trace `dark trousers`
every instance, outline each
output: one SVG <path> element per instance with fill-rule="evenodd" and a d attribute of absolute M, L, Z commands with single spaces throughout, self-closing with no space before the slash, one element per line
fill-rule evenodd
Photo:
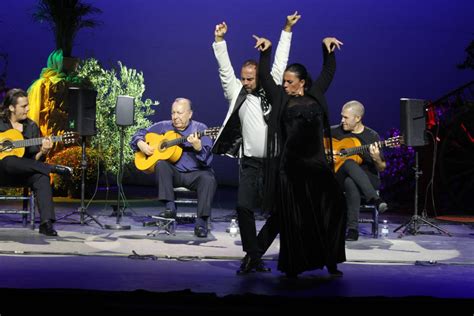
<path fill-rule="evenodd" d="M 1 160 L 0 161 L 0 186 L 5 186 L 22 187 L 26 186 L 32 189 L 35 193 L 40 216 L 42 222 L 55 220 L 55 214 L 52 195 L 52 191 L 49 174 L 51 170 L 50 166 L 42 162 L 30 159 L 13 156 L 8 156 Z"/>
<path fill-rule="evenodd" d="M 279 230 L 278 222 L 274 216 L 269 217 L 257 236 L 255 221 L 255 210 L 260 208 L 262 204 L 263 191 L 264 187 L 263 168 L 263 163 L 262 159 L 249 157 L 242 157 L 240 164 L 240 175 L 238 191 L 237 208 L 237 213 L 239 224 L 240 233 L 243 249 L 250 257 L 260 257 L 264 254 L 275 238 Z"/>
<path fill-rule="evenodd" d="M 158 188 L 158 199 L 162 201 L 175 201 L 174 187 L 184 187 L 197 192 L 197 197 L 198 201 L 197 212 L 197 217 L 207 217 L 211 216 L 211 207 L 215 192 L 217 187 L 217 183 L 212 169 L 206 170 L 201 170 L 189 172 L 180 172 L 172 164 L 167 161 L 159 161 L 155 167 L 156 181 Z"/>
<path fill-rule="evenodd" d="M 341 186 L 344 190 L 347 204 L 347 229 L 358 229 L 358 224 L 361 201 L 363 197 L 367 201 L 371 201 L 378 198 L 378 195 L 376 189 L 380 186 L 380 181 L 371 178 L 354 160 L 348 159 L 343 164 L 336 174 L 336 177 Z"/>

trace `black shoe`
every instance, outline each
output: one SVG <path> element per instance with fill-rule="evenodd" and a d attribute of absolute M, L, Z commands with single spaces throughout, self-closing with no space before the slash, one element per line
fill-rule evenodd
<path fill-rule="evenodd" d="M 60 175 L 71 176 L 73 172 L 73 169 L 70 167 L 62 165 L 52 165 L 51 168 L 51 173 L 55 173 Z"/>
<path fill-rule="evenodd" d="M 327 269 L 330 276 L 335 277 L 341 277 L 343 276 L 343 272 L 337 269 L 337 265 L 335 264 L 333 265 L 327 265 Z"/>
<path fill-rule="evenodd" d="M 354 229 L 349 229 L 345 238 L 346 241 L 357 241 L 359 237 L 359 233 L 358 230 Z"/>
<path fill-rule="evenodd" d="M 239 275 L 247 274 L 253 271 L 256 266 L 257 263 L 256 260 L 252 260 L 252 259 L 248 254 L 241 260 L 241 264 L 239 268 L 236 272 Z"/>
<path fill-rule="evenodd" d="M 240 268 L 235 272 L 239 275 L 246 274 L 253 272 L 271 272 L 271 269 L 267 267 L 266 266 L 264 262 L 261 258 L 251 258 L 248 254 L 241 260 L 241 264 Z"/>
<path fill-rule="evenodd" d="M 208 234 L 208 232 L 206 228 L 201 226 L 197 226 L 196 228 L 195 226 L 194 232 L 195 236 L 199 238 L 207 238 Z"/>
<path fill-rule="evenodd" d="M 385 201 L 380 198 L 378 198 L 373 202 L 375 205 L 379 213 L 380 214 L 381 214 L 388 210 L 388 205 Z"/>
<path fill-rule="evenodd" d="M 267 267 L 262 259 L 258 259 L 258 262 L 255 268 L 256 271 L 259 272 L 271 272 L 271 268 Z"/>
<path fill-rule="evenodd" d="M 56 229 L 55 231 L 51 221 L 47 221 L 40 224 L 39 229 L 39 233 L 48 236 L 56 236 L 58 235 Z"/>
<path fill-rule="evenodd" d="M 286 277 L 289 279 L 296 279 L 298 278 L 298 274 L 294 272 L 286 272 Z"/>
<path fill-rule="evenodd" d="M 159 212 L 159 216 L 165 218 L 171 218 L 176 219 L 177 215 L 176 211 L 172 211 L 168 209 L 164 211 L 160 213 Z"/>

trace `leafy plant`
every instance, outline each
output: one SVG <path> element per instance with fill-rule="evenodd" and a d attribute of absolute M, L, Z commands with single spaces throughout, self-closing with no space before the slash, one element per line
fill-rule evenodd
<path fill-rule="evenodd" d="M 88 15 L 101 13 L 101 10 L 89 4 L 84 3 L 80 0 L 40 0 L 33 15 L 34 19 L 40 22 L 48 22 L 54 34 L 56 46 L 56 49 L 62 49 L 63 53 L 65 57 L 72 57 L 72 50 L 76 36 L 79 30 L 83 28 L 93 28 L 101 24 L 96 19 L 87 18 Z"/>
<path fill-rule="evenodd" d="M 74 169 L 71 177 L 59 176 L 56 174 L 53 175 L 53 180 L 54 186 L 57 192 L 63 193 L 80 192 L 82 177 L 81 160 L 82 162 L 82 148 L 78 146 L 67 148 L 57 153 L 46 161 L 49 163 L 68 166 Z M 98 151 L 92 148 L 86 148 L 87 166 L 85 174 L 85 182 L 90 189 L 94 183 L 95 184 L 97 180 L 97 176 L 99 156 Z"/>
<path fill-rule="evenodd" d="M 123 161 L 124 165 L 132 161 L 133 157 L 133 152 L 128 144 L 132 136 L 138 129 L 150 126 L 152 122 L 145 117 L 152 115 L 154 111 L 150 106 L 160 104 L 147 98 L 144 102 L 141 99 L 145 89 L 143 73 L 123 66 L 121 62 L 118 62 L 118 70 L 112 69 L 107 70 L 101 67 L 97 60 L 90 58 L 81 63 L 78 70 L 77 76 L 82 82 L 97 91 L 96 108 L 96 117 L 97 135 L 92 137 L 91 144 L 100 151 L 101 157 L 105 163 L 105 169 L 115 174 L 117 173 L 119 167 L 120 149 L 120 130 L 116 123 L 115 112 L 115 108 L 117 96 L 122 95 L 130 96 L 134 98 L 135 115 L 135 125 L 124 128 L 124 136 Z"/>

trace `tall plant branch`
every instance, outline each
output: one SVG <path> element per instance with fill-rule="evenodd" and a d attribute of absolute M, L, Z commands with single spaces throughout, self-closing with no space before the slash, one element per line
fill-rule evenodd
<path fill-rule="evenodd" d="M 100 9 L 94 7 L 90 4 L 84 3 L 79 0 L 40 0 L 33 15 L 34 19 L 42 23 L 47 22 L 54 34 L 56 46 L 57 49 L 62 49 L 64 57 L 72 57 L 72 50 L 78 31 L 83 28 L 94 28 L 102 23 L 92 18 L 87 18 L 88 15 L 103 13 Z"/>

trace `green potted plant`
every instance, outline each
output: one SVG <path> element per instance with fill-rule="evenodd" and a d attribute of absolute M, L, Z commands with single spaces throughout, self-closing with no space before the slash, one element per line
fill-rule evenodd
<path fill-rule="evenodd" d="M 103 12 L 90 4 L 85 3 L 80 0 L 40 0 L 33 14 L 34 19 L 41 23 L 45 22 L 48 23 L 55 36 L 56 49 L 61 49 L 64 57 L 63 64 L 63 68 L 66 73 L 74 70 L 77 65 L 78 59 L 73 57 L 72 52 L 76 36 L 79 30 L 83 28 L 93 28 L 99 25 L 100 21 L 87 17 L 93 14 L 97 14 Z"/>
<path fill-rule="evenodd" d="M 96 118 L 97 134 L 91 138 L 91 145 L 101 151 L 101 158 L 105 165 L 105 170 L 116 175 L 119 167 L 120 145 L 120 130 L 116 123 L 115 110 L 117 96 L 122 95 L 130 96 L 134 98 L 135 113 L 134 118 L 135 124 L 124 129 L 123 166 L 131 162 L 134 157 L 133 151 L 128 144 L 132 136 L 138 129 L 145 128 L 153 124 L 147 117 L 151 116 L 154 112 L 151 106 L 156 106 L 160 102 L 149 99 L 142 101 L 142 96 L 145 90 L 144 78 L 143 73 L 125 66 L 118 62 L 118 69 L 104 69 L 97 60 L 91 58 L 82 62 L 78 69 L 77 75 L 82 85 L 97 91 L 96 106 Z"/>

